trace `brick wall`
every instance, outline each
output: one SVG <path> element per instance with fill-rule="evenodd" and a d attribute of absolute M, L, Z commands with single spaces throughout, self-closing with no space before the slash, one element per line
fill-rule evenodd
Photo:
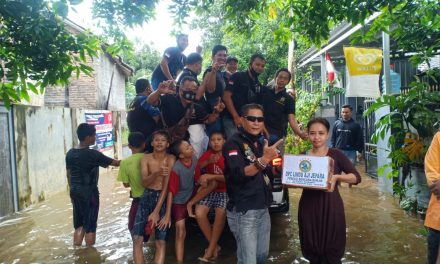
<path fill-rule="evenodd" d="M 76 73 L 71 79 L 71 83 L 69 86 L 69 96 L 68 100 L 70 108 L 76 108 L 97 109 L 97 96 L 96 73 L 96 69 L 94 74 L 93 72 L 91 77 L 81 72 L 79 78 L 76 78 Z M 87 65 L 91 66 L 95 69 L 94 65 L 94 61 L 88 58 Z"/>
<path fill-rule="evenodd" d="M 45 89 L 44 98 L 44 104 L 47 106 L 59 106 L 64 107 L 66 103 L 65 100 L 65 95 L 66 93 L 65 88 L 61 87 L 48 87 Z"/>

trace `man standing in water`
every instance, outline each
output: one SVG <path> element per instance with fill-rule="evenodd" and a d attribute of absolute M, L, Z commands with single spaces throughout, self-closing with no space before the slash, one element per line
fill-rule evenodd
<path fill-rule="evenodd" d="M 348 104 L 342 106 L 341 113 L 341 118 L 335 122 L 332 133 L 331 142 L 332 147 L 340 149 L 349 159 L 355 166 L 356 162 L 356 158 L 361 159 L 364 146 L 363 133 L 360 125 L 352 119 L 352 107 Z M 356 156 L 356 150 L 359 154 Z"/>
<path fill-rule="evenodd" d="M 70 189 L 70 195 L 73 208 L 73 219 L 75 231 L 73 237 L 75 246 L 81 246 L 85 237 L 86 246 L 91 246 L 95 244 L 97 223 L 99 207 L 99 193 L 98 189 L 99 167 L 119 166 L 120 160 L 115 160 L 104 155 L 100 151 L 88 148 L 96 143 L 96 130 L 94 125 L 83 123 L 77 127 L 77 135 L 80 142 L 79 147 L 70 149 L 67 153 L 65 160 L 66 160 L 67 178 Z"/>

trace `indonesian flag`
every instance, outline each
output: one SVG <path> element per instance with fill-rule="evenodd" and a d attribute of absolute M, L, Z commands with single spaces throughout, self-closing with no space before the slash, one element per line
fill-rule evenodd
<path fill-rule="evenodd" d="M 337 72 L 335 69 L 330 57 L 329 53 L 326 52 L 326 65 L 327 77 L 327 81 L 332 84 L 336 87 L 342 87 L 338 77 L 339 77 Z"/>

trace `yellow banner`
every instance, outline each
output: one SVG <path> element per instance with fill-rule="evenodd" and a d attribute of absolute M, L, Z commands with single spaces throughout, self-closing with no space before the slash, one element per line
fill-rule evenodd
<path fill-rule="evenodd" d="M 365 48 L 349 47 L 343 47 L 346 63 L 350 76 L 361 75 L 380 74 L 381 70 L 382 58 L 382 49 Z"/>

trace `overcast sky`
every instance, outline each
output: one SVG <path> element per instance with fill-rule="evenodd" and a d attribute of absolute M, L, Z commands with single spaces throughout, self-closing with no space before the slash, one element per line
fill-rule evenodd
<path fill-rule="evenodd" d="M 156 8 L 156 17 L 147 24 L 133 29 L 127 29 L 126 34 L 135 44 L 136 47 L 140 47 L 145 43 L 150 44 L 161 53 L 168 47 L 177 45 L 174 37 L 170 35 L 173 29 L 173 15 L 168 12 L 168 6 L 170 2 L 169 0 L 164 1 L 158 1 Z M 92 4 L 92 0 L 85 0 L 79 5 L 74 6 L 75 11 L 71 9 L 68 16 L 72 21 L 85 28 L 91 29 L 94 32 L 99 33 L 99 29 L 94 26 L 94 22 L 92 19 L 92 13 L 91 8 Z M 201 33 L 194 31 L 189 31 L 187 26 L 183 31 L 189 35 L 189 45 L 184 53 L 188 54 L 195 51 L 196 46 L 200 43 Z"/>

